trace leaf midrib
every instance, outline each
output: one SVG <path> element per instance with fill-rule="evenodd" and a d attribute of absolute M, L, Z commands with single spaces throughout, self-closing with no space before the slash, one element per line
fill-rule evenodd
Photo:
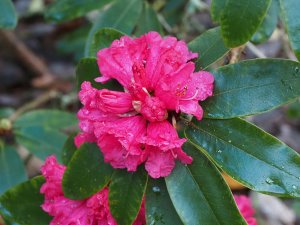
<path fill-rule="evenodd" d="M 282 79 L 283 80 L 279 81 L 272 83 L 258 85 L 254 85 L 239 87 L 223 91 L 222 93 L 222 91 L 217 93 L 214 93 L 213 97 L 216 96 L 221 95 L 232 92 L 243 89 L 247 89 L 261 87 L 276 85 L 276 84 L 288 81 L 292 81 L 300 79 L 300 76 L 299 78 L 285 79 L 286 80 Z"/>
<path fill-rule="evenodd" d="M 245 151 L 241 148 L 235 145 L 232 144 L 234 143 L 229 143 L 229 142 L 203 129 L 199 127 L 194 124 L 194 126 L 195 128 L 200 130 L 209 135 L 215 137 L 215 138 L 220 140 L 226 144 L 232 145 L 233 147 L 241 152 L 245 153 L 250 156 L 264 163 L 265 164 L 275 168 L 286 173 L 287 174 L 297 179 L 298 179 L 298 176 L 296 176 L 290 173 L 283 169 L 268 163 L 261 159 L 251 154 L 246 151 Z M 187 137 L 187 134 L 186 136 L 189 140 L 196 148 L 197 146 L 197 144 L 191 140 L 191 139 Z M 186 132 L 185 133 L 186 135 Z"/>

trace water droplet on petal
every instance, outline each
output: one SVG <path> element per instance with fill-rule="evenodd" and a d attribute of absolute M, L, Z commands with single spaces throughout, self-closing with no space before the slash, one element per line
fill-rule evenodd
<path fill-rule="evenodd" d="M 292 187 L 295 191 L 297 188 L 294 184 Z"/>
<path fill-rule="evenodd" d="M 230 143 L 233 141 L 229 140 L 227 141 Z"/>
<path fill-rule="evenodd" d="M 216 152 L 221 153 L 222 153 L 222 150 L 219 150 Z"/>

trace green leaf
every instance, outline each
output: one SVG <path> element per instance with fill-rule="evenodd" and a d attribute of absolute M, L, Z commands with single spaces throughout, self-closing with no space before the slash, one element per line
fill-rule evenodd
<path fill-rule="evenodd" d="M 27 177 L 23 163 L 15 148 L 11 146 L 4 146 L 4 148 L 0 148 L 0 175 L 1 179 L 0 186 L 0 195 L 5 191 L 11 187 L 26 180 L 28 178 Z"/>
<path fill-rule="evenodd" d="M 259 44 L 264 42 L 268 40 L 271 36 L 273 32 L 276 27 L 278 22 L 279 8 L 279 4 L 278 0 L 272 0 L 271 6 L 270 7 L 263 21 L 258 29 L 254 35 L 252 36 L 251 41 L 256 44 Z"/>
<path fill-rule="evenodd" d="M 162 26 L 161 25 L 158 19 L 156 11 L 145 1 L 144 4 L 143 11 L 140 17 L 135 33 L 136 36 L 139 36 L 151 31 L 156 31 L 162 34 L 163 32 Z"/>
<path fill-rule="evenodd" d="M 101 29 L 97 32 L 95 34 L 89 50 L 88 55 L 92 57 L 96 57 L 97 52 L 102 49 L 110 47 L 110 46 L 114 40 L 119 39 L 120 39 L 120 37 L 125 35 L 125 34 L 115 29 L 111 28 L 105 28 Z"/>
<path fill-rule="evenodd" d="M 202 105 L 208 118 L 215 118 L 224 119 L 261 113 L 275 108 L 294 100 L 300 96 L 300 64 L 294 61 L 277 59 L 258 59 L 256 60 L 249 60 L 234 64 L 222 67 L 213 72 L 215 78 L 214 95 L 206 100 Z"/>
<path fill-rule="evenodd" d="M 280 4 L 282 12 L 283 17 L 291 45 L 293 50 L 294 50 L 296 56 L 300 61 L 300 34 L 299 36 L 300 24 L 299 5 L 299 1 L 297 0 L 280 0 Z"/>
<path fill-rule="evenodd" d="M 75 146 L 74 139 L 77 134 L 77 132 L 75 132 L 70 135 L 64 144 L 62 150 L 62 161 L 64 165 L 68 165 L 69 162 L 74 154 L 77 150 L 77 147 Z"/>
<path fill-rule="evenodd" d="M 72 199 L 76 200 L 80 200 L 88 197 L 96 193 L 106 186 L 110 180 L 112 175 L 113 171 L 112 167 L 108 164 L 104 163 L 104 159 L 100 150 L 96 144 L 85 143 L 76 151 L 68 165 L 63 177 L 63 191 L 66 197 Z"/>
<path fill-rule="evenodd" d="M 12 224 L 25 225 L 31 225 L 35 224 L 42 225 L 47 225 L 50 223 L 51 217 L 49 216 L 42 210 L 41 205 L 44 201 L 44 197 L 40 193 L 40 188 L 44 181 L 44 177 L 37 177 L 33 179 L 16 186 L 16 187 L 10 189 L 6 192 L 0 197 L 0 212 L 5 220 Z"/>
<path fill-rule="evenodd" d="M 226 5 L 226 1 L 228 0 L 212 0 L 211 7 L 211 15 L 214 21 L 218 21 L 219 22 L 221 18 L 222 13 Z"/>
<path fill-rule="evenodd" d="M 156 225 L 166 225 L 170 224 L 175 225 L 183 225 L 175 209 L 167 191 L 165 183 L 163 179 L 153 179 L 149 178 L 146 195 L 146 216 L 147 224 Z"/>
<path fill-rule="evenodd" d="M 58 42 L 57 43 L 56 47 L 60 53 L 67 54 L 67 55 L 72 54 L 74 55 L 74 60 L 79 61 L 84 55 L 84 53 L 85 43 L 89 33 L 89 31 L 91 28 L 91 24 L 86 25 L 75 30 L 76 31 L 69 32 L 60 38 Z"/>
<path fill-rule="evenodd" d="M 88 57 L 90 49 L 91 49 L 90 44 L 91 46 L 93 40 L 94 34 L 102 28 L 108 27 L 117 29 L 127 34 L 131 34 L 138 21 L 140 15 L 142 11 L 142 6 L 143 0 L 115 0 L 109 8 L 101 13 L 94 24 L 90 32 L 86 43 L 85 52 L 85 56 Z"/>
<path fill-rule="evenodd" d="M 95 78 L 99 77 L 101 76 L 96 59 L 97 58 L 83 58 L 78 64 L 76 70 L 76 71 L 77 86 L 79 90 L 81 85 L 84 81 L 88 81 L 91 82 L 91 83 L 94 88 L 101 89 L 106 88 L 112 90 L 123 90 L 123 88 L 116 80 L 112 80 L 107 82 L 104 84 L 97 82 L 95 82 Z"/>
<path fill-rule="evenodd" d="M 184 145 L 185 152 L 193 157 L 193 163 L 187 166 L 178 163 L 172 173 L 165 179 L 168 191 L 171 199 L 177 212 L 185 225 L 202 224 L 220 224 L 224 225 L 247 224 L 239 213 L 231 192 L 219 171 L 207 158 L 194 147 L 188 143 Z"/>
<path fill-rule="evenodd" d="M 198 53 L 198 57 L 196 61 L 196 70 L 204 69 L 219 59 L 226 54 L 229 50 L 225 45 L 222 38 L 221 34 L 220 27 L 219 27 L 208 30 L 201 35 L 195 39 L 191 41 L 188 45 L 190 51 Z"/>
<path fill-rule="evenodd" d="M 73 126 L 77 126 L 77 119 L 75 114 L 72 114 L 67 112 L 56 110 L 33 110 L 35 111 L 28 112 L 21 116 L 15 121 L 14 126 L 15 128 L 37 126 L 47 127 L 55 129 L 60 129 L 69 127 Z"/>
<path fill-rule="evenodd" d="M 57 130 L 51 128 L 39 126 L 28 126 L 24 127 L 18 128 L 14 130 L 16 137 L 17 143 L 25 147 L 29 151 L 44 161 L 49 155 L 56 155 L 57 159 L 61 162 L 61 150 L 67 138 L 67 136 Z"/>
<path fill-rule="evenodd" d="M 165 5 L 162 11 L 161 12 L 169 26 L 172 27 L 181 22 L 184 14 L 186 5 L 187 5 L 188 1 L 184 0 L 168 0 Z"/>
<path fill-rule="evenodd" d="M 53 22 L 62 22 L 73 19 L 78 17 L 83 16 L 88 12 L 92 10 L 99 9 L 110 2 L 112 2 L 112 0 L 99 0 L 101 1 L 93 0 L 55 0 L 46 10 L 45 15 L 46 19 Z"/>
<path fill-rule="evenodd" d="M 35 110 L 37 111 L 32 111 L 23 115 L 16 120 L 14 124 L 14 133 L 16 134 L 16 138 L 17 142 L 27 148 L 31 152 L 39 158 L 44 159 L 48 156 L 54 154 L 56 155 L 59 161 L 61 161 L 61 150 L 65 141 L 66 141 L 67 137 L 62 131 L 62 129 L 72 126 L 77 126 L 77 120 L 76 116 L 70 113 L 65 112 L 56 110 Z"/>
<path fill-rule="evenodd" d="M 260 129 L 254 125 L 241 119 L 236 118 L 229 120 L 206 120 L 198 121 L 194 120 L 190 126 L 185 131 L 185 136 L 193 145 L 212 159 L 221 168 L 228 174 L 236 180 L 248 187 L 256 191 L 274 195 L 290 197 L 300 197 L 300 155 L 274 137 Z"/>
<path fill-rule="evenodd" d="M 300 200 L 296 200 L 293 204 L 292 207 L 294 211 L 299 218 L 300 214 Z"/>
<path fill-rule="evenodd" d="M 7 107 L 1 107 L 0 110 L 0 119 L 5 118 L 7 118 L 13 114 L 14 110 L 13 108 Z"/>
<path fill-rule="evenodd" d="M 272 0 L 259 0 L 255 1 L 251 0 L 238 0 L 240 1 L 232 0 L 227 0 L 225 7 L 221 15 L 221 24 L 222 34 L 225 42 L 228 47 L 236 47 L 241 45 L 245 43 L 250 40 L 253 35 L 256 31 L 263 20 L 266 14 Z"/>
<path fill-rule="evenodd" d="M 299 100 L 292 103 L 289 105 L 288 106 L 286 113 L 287 117 L 290 119 L 299 119 L 300 117 L 300 103 L 299 101 Z"/>
<path fill-rule="evenodd" d="M 125 170 L 116 170 L 112 178 L 112 181 L 110 185 L 109 196 L 109 202 L 110 208 L 112 215 L 116 220 L 118 224 L 127 225 L 131 225 L 134 221 L 137 216 L 141 206 L 144 195 L 146 191 L 148 177 L 146 171 L 141 168 L 138 171 L 129 173 Z"/>
<path fill-rule="evenodd" d="M 15 9 L 13 4 L 11 0 L 1 0 L 0 3 L 0 28 L 8 29 L 12 29 L 16 27 L 17 23 L 17 17 Z"/>

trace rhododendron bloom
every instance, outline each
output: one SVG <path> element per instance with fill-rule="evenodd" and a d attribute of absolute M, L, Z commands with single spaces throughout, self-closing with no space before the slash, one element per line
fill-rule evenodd
<path fill-rule="evenodd" d="M 83 82 L 79 94 L 79 98 L 84 107 L 78 112 L 79 124 L 82 132 L 75 139 L 75 143 L 78 147 L 84 142 L 96 142 L 103 153 L 105 161 L 109 163 L 115 168 L 125 168 L 129 171 L 135 171 L 139 165 L 145 162 L 145 167 L 151 177 L 155 178 L 168 176 L 174 167 L 176 158 L 186 164 L 192 163 L 192 158 L 184 153 L 181 147 L 185 140 L 178 137 L 176 130 L 170 123 L 175 114 L 181 112 L 194 115 L 199 120 L 203 117 L 203 111 L 199 103 L 212 95 L 214 78 L 211 74 L 205 71 L 194 72 L 195 66 L 191 60 L 197 57 L 196 53 L 189 52 L 186 43 L 173 37 L 162 38 L 157 32 L 151 32 L 138 38 L 132 39 L 126 36 L 114 41 L 109 48 L 101 49 L 97 55 L 98 66 L 102 76 L 95 80 L 103 83 L 111 79 L 117 80 L 124 88 L 124 92 L 111 91 L 106 89 L 98 90 L 92 87 L 89 82 Z"/>
<path fill-rule="evenodd" d="M 44 196 L 45 200 L 42 206 L 43 210 L 53 217 L 53 218 L 49 225 L 58 225 L 56 224 L 65 225 L 118 225 L 112 216 L 110 212 L 108 198 L 109 189 L 107 187 L 99 192 L 84 200 L 72 200 L 65 197 L 62 190 L 62 180 L 65 169 L 65 166 L 58 164 L 54 156 L 49 156 L 46 160 L 41 169 L 42 173 L 46 180 L 46 182 L 41 187 L 40 191 Z M 143 203 L 139 213 L 133 225 L 145 225 L 145 212 L 144 203 Z"/>
<path fill-rule="evenodd" d="M 255 210 L 254 209 L 252 206 L 252 204 L 251 199 L 246 196 L 242 195 L 238 196 L 239 195 L 234 195 L 234 198 L 239 209 L 242 215 L 248 224 L 249 225 L 257 225 L 256 219 L 254 217 Z"/>

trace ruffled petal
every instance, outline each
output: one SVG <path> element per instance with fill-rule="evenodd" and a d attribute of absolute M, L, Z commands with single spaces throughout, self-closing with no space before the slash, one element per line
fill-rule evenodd
<path fill-rule="evenodd" d="M 179 102 L 179 106 L 178 106 L 180 111 L 185 113 L 193 115 L 199 120 L 201 120 L 203 116 L 203 110 L 201 106 L 199 105 L 198 101 L 192 100 L 189 101 L 185 100 L 180 100 Z"/>
<path fill-rule="evenodd" d="M 133 116 L 119 119 L 112 122 L 104 122 L 95 124 L 95 134 L 97 138 L 98 145 L 102 152 L 104 156 L 105 161 L 111 164 L 115 168 L 126 168 L 130 171 L 135 171 L 138 165 L 142 163 L 141 157 L 142 153 L 142 147 L 137 140 L 141 139 L 146 133 L 146 122 L 144 118 L 140 116 Z"/>
<path fill-rule="evenodd" d="M 184 164 L 190 164 L 193 158 L 185 154 L 181 148 L 181 147 L 186 140 L 184 139 L 179 139 L 177 133 L 175 129 L 167 120 L 163 122 L 150 123 L 147 128 L 147 136 L 141 139 L 141 142 L 145 144 L 145 150 L 143 154 L 143 160 L 146 160 L 145 167 L 148 172 L 150 176 L 154 178 L 165 177 L 169 175 L 173 169 L 175 165 L 175 160 L 177 159 L 181 160 Z"/>
<path fill-rule="evenodd" d="M 122 92 L 112 91 L 105 89 L 103 89 L 97 92 L 96 104 L 96 107 L 104 112 L 115 114 L 120 114 L 127 113 L 133 110 L 132 102 L 132 98 L 130 94 L 128 93 Z"/>
<path fill-rule="evenodd" d="M 96 81 L 104 83 L 112 78 L 116 79 L 119 83 L 127 88 L 131 81 L 133 75 L 132 72 L 133 61 L 132 60 L 128 49 L 127 44 L 133 42 L 130 38 L 126 36 L 122 36 L 120 40 L 115 40 L 109 48 L 105 48 L 101 50 L 97 53 L 97 60 L 101 75 L 103 76 L 96 78 Z"/>
<path fill-rule="evenodd" d="M 146 163 L 145 164 L 145 168 L 150 176 L 153 178 L 156 178 L 165 177 L 169 175 L 173 169 L 175 165 L 175 160 L 171 152 L 170 151 L 166 152 L 161 151 L 160 149 L 156 147 L 149 146 L 148 145 L 147 150 L 149 152 Z"/>
<path fill-rule="evenodd" d="M 187 85 L 191 91 L 190 93 L 187 93 L 187 98 L 194 96 L 195 96 L 194 98 L 199 101 L 204 101 L 207 97 L 212 96 L 213 92 L 213 88 L 214 78 L 212 74 L 206 71 L 200 71 L 196 73 L 193 73 L 189 82 Z"/>

